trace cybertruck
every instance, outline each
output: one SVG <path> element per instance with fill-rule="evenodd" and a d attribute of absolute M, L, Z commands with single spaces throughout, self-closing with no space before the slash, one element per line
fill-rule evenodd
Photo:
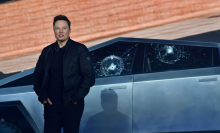
<path fill-rule="evenodd" d="M 181 132 L 185 131 L 190 132 L 203 131 L 212 132 L 220 130 L 220 54 L 219 49 L 220 45 L 217 43 L 191 42 L 184 41 L 144 39 L 134 38 L 117 38 L 89 48 L 91 55 L 96 76 L 96 82 L 85 99 L 85 107 L 80 126 L 80 133 L 121 133 L 174 132 Z M 4 79 L 0 81 L 0 132 L 5 132 L 2 130 L 12 130 L 10 124 L 14 126 L 13 131 L 25 133 L 42 133 L 44 124 L 43 113 L 43 105 L 38 102 L 37 97 L 33 90 L 32 80 L 34 68 Z"/>

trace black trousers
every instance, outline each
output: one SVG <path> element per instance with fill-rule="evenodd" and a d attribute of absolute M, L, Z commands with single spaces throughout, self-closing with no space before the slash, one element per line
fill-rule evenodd
<path fill-rule="evenodd" d="M 61 100 L 56 99 L 52 99 L 50 98 L 52 105 L 51 105 L 48 103 L 44 104 L 44 133 L 61 133 L 61 129 L 63 128 L 64 133 L 78 133 L 79 131 L 80 121 L 83 113 L 84 107 L 84 101 L 81 102 L 76 105 L 71 102 L 65 105 L 64 104 Z"/>

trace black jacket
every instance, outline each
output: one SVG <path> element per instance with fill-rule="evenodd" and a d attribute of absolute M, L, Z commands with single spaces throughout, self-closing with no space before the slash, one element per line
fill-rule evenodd
<path fill-rule="evenodd" d="M 73 100 L 79 103 L 82 100 L 84 100 L 84 98 L 88 93 L 90 89 L 90 87 L 94 85 L 95 81 L 95 76 L 89 51 L 85 45 L 81 44 L 70 39 L 69 39 L 65 47 L 65 50 L 63 54 L 63 77 L 64 85 L 63 96 L 64 104 L 68 103 L 69 101 Z M 49 98 L 48 91 L 48 82 L 50 77 L 49 77 L 48 73 L 51 61 L 53 57 L 53 52 L 58 48 L 56 42 L 44 48 L 38 60 L 36 67 L 35 67 L 33 83 L 34 87 L 34 90 L 38 96 L 38 99 L 41 103 L 48 98 Z"/>

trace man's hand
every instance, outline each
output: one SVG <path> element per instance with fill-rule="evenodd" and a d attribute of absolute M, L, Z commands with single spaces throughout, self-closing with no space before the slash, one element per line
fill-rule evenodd
<path fill-rule="evenodd" d="M 46 104 L 48 102 L 51 106 L 52 104 L 52 103 L 49 98 L 48 99 L 43 101 L 43 104 Z"/>
<path fill-rule="evenodd" d="M 76 101 L 72 100 L 73 104 L 78 104 Z"/>

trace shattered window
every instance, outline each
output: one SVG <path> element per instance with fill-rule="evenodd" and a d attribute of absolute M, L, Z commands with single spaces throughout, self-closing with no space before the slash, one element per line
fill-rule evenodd
<path fill-rule="evenodd" d="M 90 52 L 92 57 L 93 65 L 95 72 L 95 76 L 98 77 L 112 76 L 123 75 L 127 75 L 132 73 L 132 69 L 135 55 L 138 44 L 134 42 L 117 42 L 113 44 L 111 44 L 109 45 Z"/>
<path fill-rule="evenodd" d="M 147 72 L 167 71 L 170 70 L 179 70 L 184 69 L 199 68 L 217 66 L 219 66 L 220 63 L 219 58 L 219 53 L 218 48 L 207 47 L 193 46 L 177 45 L 161 44 L 157 44 L 154 43 L 150 44 L 146 44 L 145 54 L 144 65 L 144 71 Z"/>

